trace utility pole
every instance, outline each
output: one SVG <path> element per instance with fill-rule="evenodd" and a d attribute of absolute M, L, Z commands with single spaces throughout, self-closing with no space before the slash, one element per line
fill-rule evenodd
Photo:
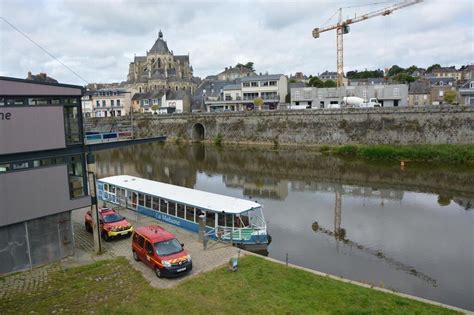
<path fill-rule="evenodd" d="M 101 238 L 100 233 L 100 226 L 99 213 L 97 204 L 96 187 L 96 168 L 94 155 L 91 153 L 87 153 L 86 156 L 87 166 L 88 184 L 89 194 L 91 197 L 91 208 L 92 226 L 94 245 L 94 250 L 96 254 L 102 254 Z"/>

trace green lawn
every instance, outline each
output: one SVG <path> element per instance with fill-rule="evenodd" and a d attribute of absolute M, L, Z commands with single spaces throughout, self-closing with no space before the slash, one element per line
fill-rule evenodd
<path fill-rule="evenodd" d="M 248 256 L 240 260 L 239 271 L 234 273 L 222 268 L 193 278 L 172 289 L 153 289 L 145 282 L 141 274 L 134 270 L 124 258 L 98 262 L 90 265 L 52 272 L 50 281 L 37 291 L 25 293 L 18 293 L 7 299 L 0 300 L 0 314 L 9 313 L 29 313 L 33 311 L 44 313 L 58 312 L 73 313 L 93 311 L 106 314 L 117 313 L 166 314 L 186 313 L 213 314 L 264 313 L 268 314 L 345 313 L 413 314 L 454 313 L 453 311 L 342 282 L 264 260 L 258 257 Z"/>

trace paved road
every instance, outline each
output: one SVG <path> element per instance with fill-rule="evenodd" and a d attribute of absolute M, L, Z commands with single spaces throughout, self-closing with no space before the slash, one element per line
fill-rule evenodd
<path fill-rule="evenodd" d="M 84 214 L 86 209 L 73 211 L 72 216 L 74 227 L 76 252 L 75 259 L 70 261 L 71 266 L 77 263 L 85 263 L 90 260 L 94 260 L 122 256 L 126 257 L 134 268 L 143 274 L 144 278 L 148 280 L 152 286 L 162 288 L 171 287 L 197 274 L 208 271 L 228 263 L 229 259 L 237 256 L 238 249 L 229 245 L 209 240 L 207 250 L 203 250 L 203 242 L 198 240 L 198 235 L 160 221 L 150 217 L 144 216 L 132 211 L 123 209 L 119 210 L 119 213 L 126 217 L 128 221 L 136 227 L 150 225 L 157 225 L 161 226 L 175 235 L 180 242 L 184 243 L 186 248 L 193 258 L 193 270 L 186 275 L 178 278 L 170 279 L 161 279 L 157 278 L 153 270 L 141 262 L 137 262 L 133 260 L 131 249 L 131 238 L 125 238 L 113 240 L 109 242 L 102 241 L 105 252 L 101 258 L 93 255 L 94 248 L 92 234 L 87 232 L 84 227 Z M 241 256 L 245 253 L 241 251 Z"/>

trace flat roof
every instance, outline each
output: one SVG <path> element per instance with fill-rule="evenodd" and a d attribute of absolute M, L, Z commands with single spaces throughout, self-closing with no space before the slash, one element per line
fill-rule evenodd
<path fill-rule="evenodd" d="M 223 212 L 237 214 L 261 207 L 260 204 L 254 201 L 217 194 L 188 188 L 127 175 L 119 175 L 98 179 L 98 181 L 129 189 L 143 193 L 164 198 L 173 201 L 196 207 L 201 209 L 216 212 Z"/>
<path fill-rule="evenodd" d="M 0 95 L 7 96 L 52 96 L 50 95 L 59 96 L 81 96 L 83 92 L 83 88 L 82 86 L 45 82 L 0 76 Z"/>

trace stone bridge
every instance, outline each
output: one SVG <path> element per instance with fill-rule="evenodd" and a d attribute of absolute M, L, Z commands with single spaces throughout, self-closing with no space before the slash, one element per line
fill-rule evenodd
<path fill-rule="evenodd" d="M 192 113 L 165 115 L 135 114 L 131 117 L 89 118 L 85 124 L 85 130 L 104 131 L 122 129 L 132 126 L 136 138 L 164 135 L 171 139 L 177 139 L 199 141 L 212 141 L 219 136 L 226 142 L 269 143 L 290 144 L 451 144 L 474 144 L 474 107 L 455 106 L 451 107 L 432 106 L 420 108 L 387 108 L 365 109 L 278 111 L 211 113 Z"/>

